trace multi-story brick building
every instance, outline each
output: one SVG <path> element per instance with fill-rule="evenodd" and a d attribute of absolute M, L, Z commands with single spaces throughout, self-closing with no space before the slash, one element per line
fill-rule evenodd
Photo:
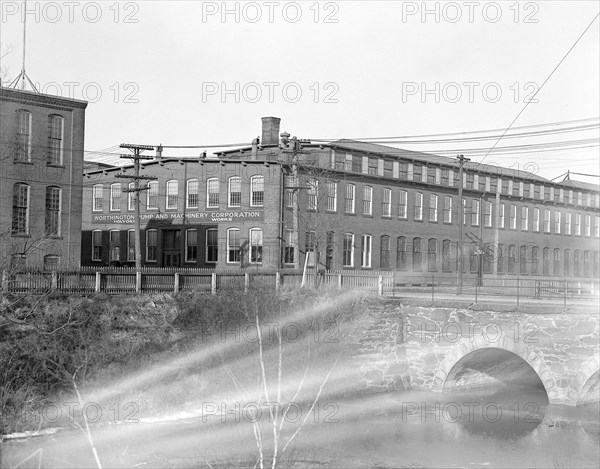
<path fill-rule="evenodd" d="M 31 92 L 0 87 L 0 263 L 4 269 L 12 266 L 33 266 L 78 265 L 80 260 L 83 154 L 86 101 L 73 100 Z"/>
<path fill-rule="evenodd" d="M 303 268 L 308 252 L 320 253 L 308 256 L 308 266 L 317 261 L 322 269 L 397 270 L 412 276 L 436 274 L 456 278 L 459 210 L 458 185 L 463 184 L 464 268 L 467 274 L 574 277 L 599 277 L 600 198 L 598 186 L 570 180 L 556 183 L 529 172 L 470 162 L 465 163 L 463 182 L 458 181 L 458 160 L 345 139 L 320 145 L 279 136 L 279 118 L 263 118 L 262 138 L 249 147 L 218 153 L 215 158 L 183 159 L 158 157 L 143 166 L 142 174 L 158 177 L 142 198 L 143 252 L 145 265 L 168 266 L 226 267 L 233 266 L 262 269 Z M 123 184 L 115 175 L 131 173 L 131 167 L 88 171 L 84 205 L 94 209 L 83 217 L 83 263 L 93 265 L 133 262 L 133 199 L 122 192 Z"/>

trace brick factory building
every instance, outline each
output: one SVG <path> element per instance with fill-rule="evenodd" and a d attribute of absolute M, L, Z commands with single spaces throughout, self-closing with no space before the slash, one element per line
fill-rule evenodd
<path fill-rule="evenodd" d="M 81 234 L 83 151 L 86 102 L 19 90 L 0 87 L 0 263 L 3 270 L 12 267 L 46 267 L 79 265 L 81 254 L 80 246 Z"/>
<path fill-rule="evenodd" d="M 317 262 L 321 270 L 392 270 L 406 272 L 406 276 L 444 276 L 456 279 L 459 230 L 458 161 L 450 158 L 350 140 L 341 140 L 325 144 L 302 143 L 280 133 L 279 118 L 263 118 L 262 136 L 247 147 L 218 153 L 212 158 L 163 158 L 160 151 L 153 160 L 142 164 L 141 174 L 157 178 L 141 196 L 142 254 L 145 266 L 221 268 L 272 269 L 302 269 L 308 252 L 308 266 Z M 586 278 L 599 277 L 600 198 L 598 186 L 571 180 L 555 183 L 531 173 L 469 162 L 464 164 L 463 191 L 464 256 L 463 269 L 469 277 L 481 272 L 487 276 L 510 276 Z M 123 192 L 125 181 L 114 176 L 132 174 L 132 166 L 88 170 L 85 176 L 84 206 L 92 209 L 83 213 L 82 265 L 133 265 L 135 255 L 133 229 L 133 197 Z"/>

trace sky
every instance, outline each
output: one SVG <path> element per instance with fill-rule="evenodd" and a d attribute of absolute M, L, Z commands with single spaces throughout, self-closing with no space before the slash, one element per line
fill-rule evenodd
<path fill-rule="evenodd" d="M 21 71 L 23 11 L 27 19 L 26 72 L 41 92 L 87 100 L 85 144 L 86 158 L 118 163 L 119 143 L 199 147 L 186 149 L 165 149 L 165 156 L 195 156 L 218 145 L 247 143 L 261 134 L 261 116 L 281 117 L 281 130 L 312 141 L 345 138 L 364 138 L 394 142 L 392 146 L 453 156 L 463 151 L 474 160 L 521 169 L 528 167 L 541 176 L 554 179 L 568 170 L 596 175 L 600 173 L 598 152 L 600 101 L 599 1 L 486 2 L 316 1 L 285 2 L 117 1 L 28 2 L 0 1 L 0 41 L 6 53 L 1 64 L 12 80 Z M 519 138 L 506 138 L 514 132 L 528 134 Z M 477 139 L 452 142 L 446 140 L 466 137 Z M 573 177 L 597 183 L 599 178 Z M 497 152 L 504 145 L 516 148 Z M 571 129 L 557 134 L 555 129 Z"/>

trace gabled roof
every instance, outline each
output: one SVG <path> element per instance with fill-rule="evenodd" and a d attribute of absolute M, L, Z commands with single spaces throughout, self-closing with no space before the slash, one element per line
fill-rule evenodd
<path fill-rule="evenodd" d="M 458 168 L 459 164 L 456 159 L 443 156 L 426 153 L 411 151 L 377 144 L 346 139 L 342 139 L 329 143 L 331 147 L 382 155 L 404 160 L 408 160 L 426 163 L 432 163 L 446 166 L 454 168 Z M 547 183 L 551 183 L 549 180 L 527 171 L 516 170 L 499 166 L 473 162 L 466 162 L 464 168 L 468 170 L 473 170 L 497 176 L 512 177 Z"/>

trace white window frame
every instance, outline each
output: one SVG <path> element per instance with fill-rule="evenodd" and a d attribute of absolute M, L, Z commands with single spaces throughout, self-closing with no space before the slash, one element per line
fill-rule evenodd
<path fill-rule="evenodd" d="M 399 195 L 399 203 L 398 216 L 400 219 L 407 220 L 408 218 L 408 191 L 404 190 L 400 190 Z"/>
<path fill-rule="evenodd" d="M 373 188 L 370 186 L 363 186 L 363 215 L 372 216 L 373 212 L 372 210 L 373 206 Z"/>
<path fill-rule="evenodd" d="M 413 220 L 418 221 L 422 221 L 423 219 L 423 193 L 419 192 L 415 192 L 413 198 L 414 205 L 413 216 Z"/>
<path fill-rule="evenodd" d="M 248 241 L 249 245 L 248 254 L 248 259 L 249 263 L 255 265 L 259 265 L 263 263 L 263 256 L 264 252 L 263 248 L 264 244 L 264 233 L 262 228 L 251 228 L 249 231 L 249 237 Z M 259 260 L 253 260 L 253 249 L 257 247 L 259 254 L 260 252 Z M 259 243 L 255 245 L 253 237 L 255 233 L 259 235 L 258 239 Z"/>
<path fill-rule="evenodd" d="M 94 184 L 92 188 L 92 211 L 99 212 L 103 211 L 103 202 L 104 184 Z"/>
<path fill-rule="evenodd" d="M 250 207 L 263 207 L 265 199 L 265 191 L 264 176 L 260 175 L 256 175 L 251 177 L 250 184 Z"/>
<path fill-rule="evenodd" d="M 159 190 L 159 181 L 150 181 L 148 184 L 147 194 L 146 201 L 146 210 L 158 210 Z M 153 199 L 157 204 L 153 205 L 150 204 Z M 154 199 L 151 198 L 154 197 Z"/>
<path fill-rule="evenodd" d="M 177 209 L 178 205 L 179 187 L 178 180 L 170 180 L 166 182 L 165 199 L 165 210 L 172 210 Z M 174 196 L 175 203 L 173 205 L 172 200 Z"/>
<path fill-rule="evenodd" d="M 382 217 L 391 217 L 391 206 L 392 194 L 392 190 L 388 188 L 383 188 L 382 193 Z"/>
<path fill-rule="evenodd" d="M 354 268 L 354 259 L 355 239 L 355 235 L 352 233 L 344 233 L 344 239 L 342 248 L 343 250 L 343 254 L 342 259 L 343 267 L 347 267 Z M 350 264 L 345 264 L 346 258 L 345 253 L 350 252 Z M 350 239 L 350 251 L 346 250 L 347 244 L 348 239 Z"/>
<path fill-rule="evenodd" d="M 438 220 L 438 196 L 435 194 L 430 194 L 429 201 L 430 206 L 429 207 L 429 221 L 432 222 L 437 222 Z"/>
<path fill-rule="evenodd" d="M 345 213 L 350 214 L 355 214 L 356 188 L 355 184 L 346 184 L 345 208 Z"/>
<path fill-rule="evenodd" d="M 240 229 L 236 228 L 228 228 L 226 236 L 227 255 L 226 262 L 228 264 L 239 264 L 241 260 L 241 233 Z M 231 241 L 231 233 L 237 232 L 238 238 L 238 245 L 237 249 L 238 255 L 238 260 L 230 260 L 232 251 L 231 250 L 232 247 L 230 243 Z"/>
<path fill-rule="evenodd" d="M 242 197 L 242 181 L 241 177 L 237 176 L 231 176 L 228 181 L 228 207 L 237 208 L 241 207 Z M 239 190 L 233 191 L 232 188 L 232 184 L 239 184 Z M 239 201 L 234 200 L 234 195 L 235 193 L 237 198 L 239 193 Z"/>
<path fill-rule="evenodd" d="M 199 179 L 195 178 L 187 179 L 186 186 L 186 208 L 197 209 L 199 208 Z M 191 200 L 191 196 L 195 196 L 195 201 Z"/>
<path fill-rule="evenodd" d="M 371 268 L 372 264 L 372 236 L 368 234 L 361 235 L 361 268 Z"/>
<path fill-rule="evenodd" d="M 327 206 L 326 210 L 330 212 L 337 212 L 337 183 L 333 181 L 327 181 Z"/>
<path fill-rule="evenodd" d="M 110 186 L 110 198 L 109 211 L 121 211 L 121 198 L 122 192 L 121 183 L 112 183 Z"/>
<path fill-rule="evenodd" d="M 208 178 L 206 182 L 206 208 L 219 208 L 220 199 L 219 194 L 220 196 L 220 183 L 219 178 Z M 211 193 L 214 197 L 216 194 L 216 204 L 213 199 L 211 202 Z M 210 191 L 213 190 L 213 192 Z"/>

